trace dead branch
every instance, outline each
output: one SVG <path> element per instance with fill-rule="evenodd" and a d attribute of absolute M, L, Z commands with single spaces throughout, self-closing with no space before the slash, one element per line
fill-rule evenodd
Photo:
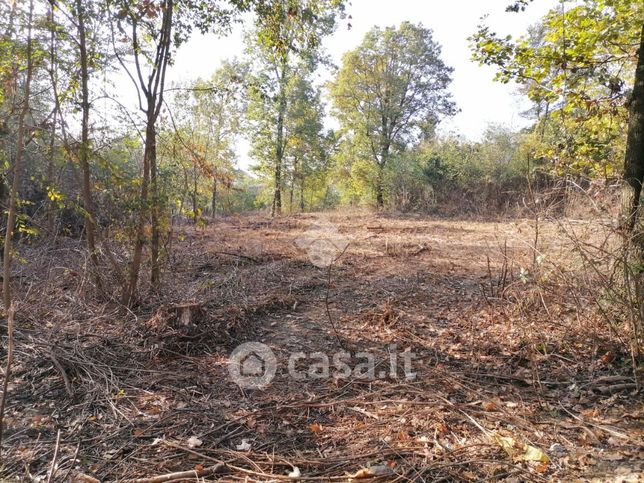
<path fill-rule="evenodd" d="M 146 478 L 133 479 L 123 480 L 123 483 L 159 483 L 170 482 L 190 478 L 190 479 L 194 478 L 198 479 L 200 477 L 209 476 L 220 472 L 225 469 L 224 463 L 218 463 L 214 465 L 200 470 L 198 469 L 193 470 L 169 473 L 167 474 Z"/>

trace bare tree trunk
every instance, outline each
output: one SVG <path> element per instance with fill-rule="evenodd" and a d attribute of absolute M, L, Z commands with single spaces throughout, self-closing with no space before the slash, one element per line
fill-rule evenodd
<path fill-rule="evenodd" d="M 211 204 L 212 215 L 213 219 L 216 215 L 217 201 L 217 194 L 218 185 L 216 177 L 215 177 L 213 181 L 212 197 Z"/>
<path fill-rule="evenodd" d="M 193 221 L 196 227 L 198 220 L 198 176 L 196 163 L 193 167 L 193 184 L 191 197 L 192 201 Z"/>
<path fill-rule="evenodd" d="M 624 171 L 625 188 L 624 199 L 624 213 L 626 230 L 633 233 L 641 222 L 641 205 L 642 185 L 644 181 L 644 27 L 643 25 L 641 36 L 638 60 L 634 86 L 630 103 L 629 122 Z M 640 248 L 644 248 L 644 240 L 638 238 L 636 241 Z"/>
<path fill-rule="evenodd" d="M 378 171 L 376 181 L 376 201 L 378 209 L 382 209 L 384 206 L 384 186 L 383 188 L 384 180 L 384 167 L 381 163 L 378 166 Z"/>
<path fill-rule="evenodd" d="M 634 86 L 630 102 L 629 121 L 624 171 L 623 206 L 623 220 L 622 224 L 626 235 L 625 249 L 626 253 L 626 283 L 633 288 L 637 313 L 632 314 L 633 342 L 634 355 L 638 355 L 644 340 L 644 222 L 642 215 L 642 191 L 644 180 L 644 24 L 641 33 L 639 52 Z"/>
<path fill-rule="evenodd" d="M 152 198 L 151 209 L 151 283 L 154 288 L 158 287 L 160 280 L 159 253 L 160 238 L 159 227 L 159 206 L 160 202 L 157 178 L 158 171 L 157 167 L 156 144 L 156 130 L 153 125 L 154 134 L 149 144 L 150 153 L 149 157 L 150 165 L 151 197 Z"/>
<path fill-rule="evenodd" d="M 151 220 L 151 278 L 152 286 L 156 287 L 160 280 L 159 253 L 159 197 L 157 179 L 156 146 L 156 123 L 162 106 L 166 71 L 170 56 L 170 50 L 172 43 L 172 20 L 174 0 L 164 0 L 161 5 L 163 16 L 162 23 L 151 73 L 146 82 L 143 77 L 139 59 L 140 46 L 138 42 L 138 34 L 136 22 L 132 23 L 132 33 L 133 49 L 139 85 L 145 96 L 146 104 L 144 111 L 146 115 L 146 126 L 145 147 L 143 159 L 143 176 L 140 195 L 140 209 L 132 258 L 128 279 L 122 295 L 122 303 L 128 305 L 132 303 L 136 292 L 138 280 L 143 254 L 143 248 L 146 242 L 145 233 L 146 221 Z M 150 199 L 150 184 L 152 191 L 152 199 Z M 121 62 L 125 69 L 125 64 Z"/>
<path fill-rule="evenodd" d="M 136 236 L 127 284 L 123 293 L 121 302 L 125 305 L 130 305 L 134 298 L 138 282 L 138 277 L 142 260 L 143 252 L 143 248 L 145 244 L 145 229 L 148 211 L 148 197 L 149 191 L 150 169 L 151 144 L 156 138 L 155 124 L 149 117 L 146 128 L 145 146 L 143 160 L 143 174 L 139 201 L 141 205 L 139 209 L 139 215 L 137 223 Z"/>
<path fill-rule="evenodd" d="M 89 71 L 88 67 L 87 36 L 85 23 L 86 13 L 82 0 L 75 0 L 81 73 L 81 105 L 82 109 L 81 132 L 81 141 L 79 151 L 79 160 L 82 172 L 82 186 L 85 227 L 87 246 L 93 266 L 94 274 L 97 287 L 101 288 L 101 281 L 98 269 L 98 257 L 95 238 L 95 217 L 93 206 L 91 187 L 91 177 L 89 161 L 89 112 L 90 108 L 88 87 Z"/>
<path fill-rule="evenodd" d="M 25 147 L 24 142 L 26 125 L 26 120 L 29 110 L 29 106 L 30 90 L 33 72 L 32 41 L 33 0 L 31 0 L 29 5 L 27 51 L 27 66 L 23 104 L 20 112 L 16 143 L 16 152 L 13 167 L 13 177 L 10 192 L 6 230 L 3 251 L 3 299 L 5 314 L 8 314 L 11 306 L 11 287 L 12 243 L 17 207 L 17 203 L 22 173 L 22 161 Z"/>
<path fill-rule="evenodd" d="M 382 147 L 380 155 L 380 160 L 377 160 L 378 170 L 376 181 L 376 200 L 378 209 L 382 209 L 384 206 L 384 170 L 386 165 L 388 161 L 389 155 L 390 145 L 388 142 Z"/>
<path fill-rule="evenodd" d="M 276 144 L 275 155 L 276 153 L 274 178 L 275 188 L 273 201 L 272 216 L 280 215 L 282 211 L 281 186 L 282 182 L 282 168 L 284 152 L 284 125 L 287 106 L 286 80 L 287 60 L 286 55 L 282 61 L 280 80 L 280 85 L 278 111 L 277 123 Z"/>
<path fill-rule="evenodd" d="M 49 156 L 46 174 L 46 184 L 47 190 L 50 190 L 53 184 L 55 160 L 55 140 L 58 111 L 58 103 L 55 102 L 52 125 L 52 129 L 50 135 Z M 48 17 L 50 25 L 50 75 L 53 82 L 55 82 L 57 69 L 56 48 L 55 19 L 54 4 L 52 3 L 49 10 Z M 46 203 L 46 223 L 47 231 L 50 235 L 54 233 L 55 220 L 54 207 L 54 201 L 47 196 Z"/>

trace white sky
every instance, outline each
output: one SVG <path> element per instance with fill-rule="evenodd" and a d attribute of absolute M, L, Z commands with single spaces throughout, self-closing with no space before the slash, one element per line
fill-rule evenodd
<path fill-rule="evenodd" d="M 494 69 L 486 67 L 480 67 L 472 61 L 467 38 L 474 33 L 482 15 L 489 15 L 486 22 L 497 34 L 519 36 L 527 32 L 527 27 L 537 22 L 558 0 L 537 0 L 523 13 L 506 13 L 505 8 L 512 0 L 353 0 L 346 12 L 352 16 L 350 31 L 344 21 L 333 35 L 326 39 L 324 44 L 335 63 L 339 64 L 343 53 L 357 46 L 366 32 L 376 25 L 381 27 L 397 25 L 406 20 L 421 24 L 434 30 L 435 38 L 443 47 L 442 58 L 445 63 L 455 69 L 451 89 L 455 101 L 461 112 L 449 120 L 441 123 L 439 129 L 441 133 L 454 132 L 473 140 L 478 139 L 489 123 L 500 123 L 513 128 L 521 128 L 528 122 L 519 115 L 529 106 L 516 92 L 516 86 L 493 82 Z M 185 81 L 201 77 L 209 77 L 218 67 L 222 59 L 243 55 L 242 26 L 236 26 L 231 34 L 223 39 L 212 35 L 196 35 L 188 43 L 181 47 L 168 74 L 171 81 Z M 247 159 L 248 143 L 242 142 L 239 147 L 240 167 L 246 167 L 253 162 Z"/>

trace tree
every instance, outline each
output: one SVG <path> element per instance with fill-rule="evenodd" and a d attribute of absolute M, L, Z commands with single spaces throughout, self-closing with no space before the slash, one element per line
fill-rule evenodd
<path fill-rule="evenodd" d="M 143 172 L 140 195 L 141 207 L 128 279 L 122 295 L 122 304 L 130 305 L 136 291 L 145 238 L 145 226 L 148 215 L 150 215 L 152 231 L 151 250 L 151 281 L 154 287 L 159 283 L 159 235 L 158 220 L 159 214 L 156 202 L 158 195 L 156 157 L 156 122 L 163 104 L 166 71 L 169 63 L 173 37 L 173 28 L 174 0 L 164 0 L 158 6 L 151 2 L 145 2 L 140 4 L 125 2 L 119 3 L 120 10 L 116 13 L 118 30 L 124 35 L 128 35 L 121 22 L 126 23 L 130 30 L 128 39 L 134 59 L 136 79 L 129 71 L 124 61 L 119 57 L 121 64 L 135 84 L 139 98 L 139 108 L 145 113 L 145 145 L 143 157 Z M 141 42 L 141 37 L 153 40 L 152 55 L 145 55 L 144 46 Z M 142 59 L 149 59 L 149 71 L 145 80 Z M 151 184 L 153 200 L 151 210 L 148 206 L 150 186 Z"/>
<path fill-rule="evenodd" d="M 644 24 L 640 36 L 640 44 L 638 52 L 638 61 L 635 74 L 634 86 L 629 103 L 629 119 L 624 168 L 625 191 L 624 198 L 624 212 L 627 230 L 633 233 L 642 222 L 642 189 L 644 182 Z M 644 255 L 644 233 L 639 233 L 637 241 L 641 254 Z"/>
<path fill-rule="evenodd" d="M 122 55 L 117 52 L 118 59 L 137 89 L 140 109 L 145 115 L 145 138 L 140 195 L 140 209 L 136 235 L 127 283 L 122 295 L 122 303 L 131 304 L 136 291 L 144 247 L 146 243 L 145 226 L 149 218 L 151 226 L 151 282 L 154 288 L 160 281 L 159 253 L 160 243 L 159 220 L 160 215 L 157 158 L 157 122 L 164 100 L 166 71 L 172 57 L 173 49 L 188 39 L 194 27 L 204 32 L 216 27 L 225 28 L 236 14 L 248 8 L 249 2 L 242 0 L 231 0 L 226 8 L 217 2 L 194 2 L 190 0 L 163 0 L 157 3 L 150 0 L 135 2 L 128 0 L 113 0 L 111 4 L 114 21 L 112 28 L 114 43 L 117 35 L 124 37 L 128 52 L 132 55 L 135 68 L 134 75 L 130 72 Z"/>
<path fill-rule="evenodd" d="M 633 90 L 630 102 L 630 109 L 624 169 L 623 217 L 626 234 L 627 263 L 632 266 L 633 270 L 626 270 L 627 281 L 632 276 L 639 313 L 632 322 L 634 334 L 634 352 L 638 353 L 644 338 L 644 223 L 642 190 L 644 183 L 644 24 L 641 31 L 637 65 Z"/>
<path fill-rule="evenodd" d="M 327 157 L 323 127 L 324 108 L 321 102 L 321 94 L 319 89 L 314 88 L 310 79 L 299 76 L 291 83 L 289 95 L 290 102 L 286 118 L 286 155 L 290 165 L 289 212 L 293 212 L 294 197 L 296 190 L 300 191 L 298 204 L 300 211 L 305 211 L 305 190 L 307 186 L 307 181 L 316 174 L 321 174 L 326 168 Z"/>
<path fill-rule="evenodd" d="M 22 168 L 25 145 L 25 133 L 27 129 L 26 125 L 31 91 L 31 85 L 34 68 L 33 48 L 33 39 L 32 35 L 33 25 L 34 5 L 33 0 L 30 0 L 27 20 L 26 67 L 24 83 L 24 94 L 19 116 L 14 161 L 12 167 L 13 174 L 9 197 L 9 201 L 3 251 L 3 281 L 2 285 L 4 309 L 6 314 L 10 312 L 12 303 L 11 290 L 12 242 L 13 238 L 20 184 L 22 173 Z"/>
<path fill-rule="evenodd" d="M 623 157 L 628 111 L 625 105 L 637 57 L 636 53 L 644 13 L 642 3 L 630 0 L 584 0 L 580 2 L 561 1 L 558 7 L 548 12 L 537 26 L 526 36 L 516 39 L 500 36 L 482 24 L 470 39 L 474 60 L 497 68 L 496 80 L 505 83 L 516 81 L 535 106 L 533 113 L 537 119 L 536 129 L 544 140 L 535 156 L 550 160 L 552 168 L 560 174 L 581 174 L 592 177 L 602 175 L 609 178 L 620 172 Z M 517 2 L 511 9 L 515 11 L 524 9 L 528 2 Z"/>
<path fill-rule="evenodd" d="M 205 192 L 208 197 L 211 213 L 214 217 L 218 207 L 218 199 L 222 190 L 230 187 L 234 181 L 235 144 L 240 133 L 243 120 L 242 115 L 245 110 L 245 80 L 247 73 L 247 66 L 237 61 L 225 61 L 209 80 L 199 79 L 184 87 L 176 87 L 177 92 L 170 104 L 171 125 L 165 127 L 160 144 L 160 148 L 165 168 L 175 173 L 177 177 L 174 188 L 169 184 L 166 190 L 173 190 L 179 202 L 179 212 L 183 211 L 185 198 L 192 198 L 192 218 L 197 224 L 204 203 L 200 202 Z"/>
<path fill-rule="evenodd" d="M 621 226 L 626 236 L 626 285 L 633 288 L 639 320 L 633 322 L 635 353 L 641 343 L 644 314 L 644 284 L 642 280 L 644 269 L 644 237 L 641 225 L 642 184 L 644 180 L 644 147 L 642 138 L 644 117 L 644 62 L 641 57 L 644 46 L 644 5 L 641 1 L 623 0 L 585 0 L 577 3 L 563 1 L 545 16 L 538 30 L 533 31 L 531 36 L 513 40 L 510 36 L 502 38 L 482 25 L 471 39 L 475 59 L 484 64 L 495 66 L 498 70 L 496 77 L 501 82 L 518 81 L 537 107 L 538 122 L 535 127 L 546 133 L 546 124 L 556 128 L 540 154 L 556 162 L 562 159 L 567 174 L 570 168 L 592 176 L 598 171 L 618 171 L 623 166 L 624 189 Z M 514 11 L 524 10 L 528 0 L 520 0 L 510 7 Z M 632 92 L 627 88 L 634 85 Z"/>
<path fill-rule="evenodd" d="M 368 33 L 358 48 L 345 54 L 340 71 L 330 87 L 336 115 L 349 142 L 359 145 L 361 153 L 375 164 L 376 172 L 373 186 L 378 207 L 384 207 L 384 173 L 391 156 L 408 145 L 431 135 L 441 116 L 455 114 L 455 108 L 447 91 L 450 82 L 452 69 L 446 66 L 440 58 L 440 45 L 433 39 L 432 30 L 404 21 L 398 28 L 375 28 Z"/>
<path fill-rule="evenodd" d="M 81 166 L 82 174 L 82 190 L 87 246 L 94 268 L 97 285 L 100 288 L 100 276 L 98 270 L 98 258 L 95 235 L 96 229 L 96 223 L 92 197 L 90 163 L 89 159 L 91 147 L 89 137 L 89 121 L 90 111 L 89 88 L 90 66 L 91 59 L 95 57 L 95 52 L 88 51 L 88 38 L 86 25 L 89 18 L 96 23 L 101 22 L 96 11 L 88 15 L 88 7 L 92 4 L 83 0 L 74 0 L 73 12 L 77 29 L 77 41 L 79 51 L 81 107 L 82 114 L 81 125 L 81 135 L 78 158 Z"/>
<path fill-rule="evenodd" d="M 280 191 L 287 190 L 289 212 L 293 212 L 296 192 L 298 196 L 298 204 L 302 212 L 305 208 L 305 191 L 307 187 L 307 180 L 315 175 L 321 175 L 326 168 L 328 157 L 326 153 L 326 139 L 323 129 L 324 108 L 321 102 L 320 89 L 313 86 L 309 74 L 302 67 L 290 80 L 285 90 L 286 110 L 284 114 L 283 129 L 282 156 L 280 166 L 281 182 Z M 252 149 L 251 154 L 262 162 L 254 168 L 258 173 L 274 182 L 275 166 L 275 132 L 274 127 L 275 113 L 272 102 L 268 100 L 256 89 L 251 89 L 248 116 L 253 126 Z M 282 207 L 282 202 L 275 203 L 275 189 L 272 193 L 273 206 Z M 273 184 L 269 181 L 269 185 L 274 189 Z M 324 180 L 320 179 L 318 184 Z"/>
<path fill-rule="evenodd" d="M 227 61 L 219 68 L 208 82 L 200 80 L 194 83 L 191 89 L 192 102 L 188 104 L 190 112 L 189 118 L 193 134 L 204 139 L 202 158 L 205 162 L 205 171 L 211 181 L 211 187 L 210 208 L 212 216 L 216 215 L 218 192 L 221 186 L 231 185 L 233 176 L 235 152 L 234 148 L 242 126 L 242 116 L 246 109 L 245 92 L 245 80 L 248 74 L 248 65 L 236 61 Z"/>
<path fill-rule="evenodd" d="M 321 39 L 333 31 L 336 14 L 343 11 L 344 0 L 274 0 L 257 6 L 258 18 L 256 30 L 250 41 L 249 49 L 258 57 L 256 67 L 257 71 L 255 85 L 250 97 L 256 102 L 250 113 L 260 122 L 255 124 L 255 134 L 265 131 L 266 126 L 262 121 L 268 120 L 274 126 L 272 136 L 272 152 L 265 150 L 266 146 L 258 146 L 266 140 L 256 142 L 255 152 L 264 151 L 261 160 L 272 165 L 273 177 L 273 196 L 271 212 L 273 216 L 281 213 L 282 207 L 283 166 L 286 145 L 285 124 L 288 106 L 288 94 L 289 82 L 302 71 L 312 72 L 321 60 Z M 264 132 L 266 136 L 271 132 Z"/>

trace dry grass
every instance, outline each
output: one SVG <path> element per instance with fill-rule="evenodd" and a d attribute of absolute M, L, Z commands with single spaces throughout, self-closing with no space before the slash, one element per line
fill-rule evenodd
<path fill-rule="evenodd" d="M 539 270 L 533 269 L 533 231 L 529 220 L 493 223 L 434 220 L 418 217 L 334 213 L 325 215 L 300 215 L 273 220 L 254 215 L 222 219 L 203 230 L 185 228 L 174 242 L 160 292 L 143 297 L 132 312 L 94 294 L 82 271 L 87 263 L 77 243 L 63 240 L 56 246 L 25 247 L 15 286 L 21 294 L 16 320 L 16 365 L 9 392 L 2 473 L 6 480 L 46 476 L 58 445 L 56 481 L 82 473 L 106 482 L 202 468 L 223 462 L 206 481 L 270 481 L 286 479 L 296 465 L 307 481 L 345 481 L 367 466 L 381 481 L 446 481 L 610 479 L 620 472 L 635 478 L 641 469 L 641 400 L 631 384 L 630 360 L 596 312 L 583 308 L 582 286 L 572 301 L 560 274 L 580 274 L 586 269 L 556 223 L 542 226 L 540 253 L 546 256 Z M 391 345 L 416 352 L 416 379 L 386 378 L 373 381 L 361 378 L 293 381 L 283 367 L 290 352 L 338 351 L 340 343 L 351 352 L 370 351 L 379 362 L 388 361 Z M 229 351 L 242 341 L 262 341 L 273 349 L 281 365 L 272 384 L 264 390 L 241 391 L 226 375 Z M 316 268 L 294 242 L 323 216 L 351 243 L 333 268 L 327 306 L 327 270 Z M 541 449 L 551 457 L 548 464 L 516 460 L 498 444 L 500 436 Z M 597 226 L 577 224 L 589 240 L 597 235 Z M 327 308 L 337 326 L 339 342 L 327 319 Z M 557 267 L 549 281 L 535 280 L 547 273 Z M 202 444 L 188 444 L 196 436 Z"/>

